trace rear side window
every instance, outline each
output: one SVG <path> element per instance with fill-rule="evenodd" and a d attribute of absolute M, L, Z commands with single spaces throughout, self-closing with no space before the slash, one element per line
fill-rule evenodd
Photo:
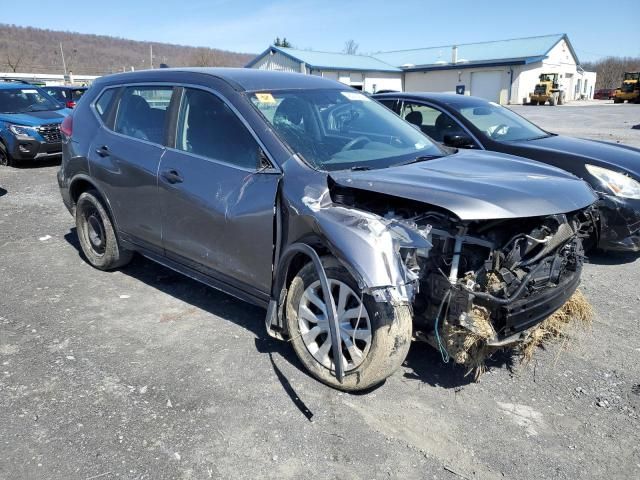
<path fill-rule="evenodd" d="M 114 97 L 116 89 L 110 88 L 112 89 L 105 90 L 95 103 L 95 108 L 99 116 L 105 121 L 110 108 L 111 103 Z"/>
<path fill-rule="evenodd" d="M 176 148 L 188 152 L 248 169 L 256 169 L 259 161 L 259 146 L 251 134 L 231 109 L 221 100 L 211 93 L 195 89 L 185 89 L 178 120 L 176 140 Z"/>
<path fill-rule="evenodd" d="M 119 104 L 114 130 L 119 133 L 135 138 L 159 144 L 163 144 L 165 120 L 173 91 L 173 87 L 127 87 L 124 91 Z"/>
<path fill-rule="evenodd" d="M 80 99 L 85 92 L 87 90 L 83 89 L 77 89 L 69 91 L 71 92 L 71 94 L 72 100 L 77 101 Z"/>
<path fill-rule="evenodd" d="M 56 89 L 45 89 L 45 92 L 54 98 L 59 101 L 65 101 L 66 97 L 64 90 Z"/>

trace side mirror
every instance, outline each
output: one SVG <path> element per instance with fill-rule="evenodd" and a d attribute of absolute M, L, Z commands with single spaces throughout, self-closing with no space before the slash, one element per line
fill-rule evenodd
<path fill-rule="evenodd" d="M 453 135 L 445 135 L 443 143 L 447 146 L 458 148 L 475 148 L 475 143 L 469 136 L 462 134 L 455 134 Z"/>

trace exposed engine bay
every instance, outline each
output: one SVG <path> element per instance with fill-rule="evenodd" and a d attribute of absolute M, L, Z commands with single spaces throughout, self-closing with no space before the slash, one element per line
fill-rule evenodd
<path fill-rule="evenodd" d="M 578 287 L 584 257 L 583 240 L 592 233 L 598 212 L 592 207 L 564 214 L 503 220 L 461 221 L 445 210 L 406 200 L 354 189 L 335 187 L 331 194 L 335 203 L 375 213 L 387 220 L 400 222 L 417 231 L 429 241 L 431 248 L 399 248 L 407 275 L 415 284 L 413 304 L 415 330 L 438 339 L 444 325 L 465 329 L 480 336 L 491 346 L 505 346 L 523 340 L 527 331 L 544 320 L 565 304 Z"/>

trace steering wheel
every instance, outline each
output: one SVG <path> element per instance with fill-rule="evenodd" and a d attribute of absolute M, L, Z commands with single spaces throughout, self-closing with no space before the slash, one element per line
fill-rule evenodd
<path fill-rule="evenodd" d="M 490 134 L 491 138 L 496 138 L 505 135 L 510 127 L 508 125 L 504 124 L 498 124 Z M 505 130 L 504 131 L 503 133 L 497 133 L 501 131 L 501 130 Z"/>
<path fill-rule="evenodd" d="M 359 136 L 354 139 L 350 141 L 340 150 L 344 151 L 353 150 L 355 146 L 360 144 L 361 142 L 363 146 L 366 143 L 370 143 L 370 141 L 368 137 L 364 136 Z"/>

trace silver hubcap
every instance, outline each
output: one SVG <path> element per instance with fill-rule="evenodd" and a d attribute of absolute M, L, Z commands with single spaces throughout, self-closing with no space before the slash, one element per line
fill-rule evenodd
<path fill-rule="evenodd" d="M 372 336 L 369 315 L 360 298 L 349 286 L 342 282 L 334 279 L 329 279 L 330 288 L 336 307 L 340 328 L 339 336 L 341 340 L 341 360 L 345 371 L 353 370 L 363 362 L 369 350 Z M 310 354 L 321 364 L 328 369 L 334 369 L 334 364 L 327 312 L 327 305 L 323 298 L 320 282 L 316 281 L 303 292 L 298 311 L 298 324 L 302 340 Z"/>

